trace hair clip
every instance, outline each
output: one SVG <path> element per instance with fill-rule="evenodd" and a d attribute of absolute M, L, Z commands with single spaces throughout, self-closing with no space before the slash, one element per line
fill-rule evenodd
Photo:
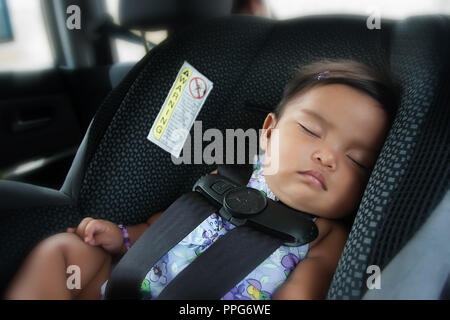
<path fill-rule="evenodd" d="M 317 80 L 321 80 L 322 79 L 327 77 L 325 76 L 331 72 L 328 70 L 325 71 L 321 73 L 317 76 Z"/>

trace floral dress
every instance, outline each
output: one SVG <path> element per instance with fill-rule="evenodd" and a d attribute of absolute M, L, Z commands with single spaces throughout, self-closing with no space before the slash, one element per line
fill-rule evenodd
<path fill-rule="evenodd" d="M 142 283 L 141 290 L 143 299 L 155 299 L 173 278 L 221 237 L 234 228 L 232 224 L 222 219 L 218 214 L 213 213 L 180 242 L 176 245 L 155 264 L 148 273 Z M 273 252 L 270 256 L 226 294 L 221 298 L 225 300 L 262 300 L 271 299 L 273 293 L 286 279 L 299 262 L 306 257 L 310 245 L 306 244 L 298 247 L 292 247 L 282 246 Z M 279 201 L 266 184 L 262 168 L 263 159 L 261 155 L 257 160 L 251 177 L 247 186 L 259 190 L 275 201 Z"/>

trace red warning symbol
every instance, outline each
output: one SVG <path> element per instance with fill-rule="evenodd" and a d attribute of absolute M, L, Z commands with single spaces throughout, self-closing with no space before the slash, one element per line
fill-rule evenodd
<path fill-rule="evenodd" d="M 199 77 L 195 77 L 190 81 L 189 86 L 189 91 L 193 98 L 198 99 L 202 99 L 205 95 L 207 91 L 207 86 L 206 81 Z"/>

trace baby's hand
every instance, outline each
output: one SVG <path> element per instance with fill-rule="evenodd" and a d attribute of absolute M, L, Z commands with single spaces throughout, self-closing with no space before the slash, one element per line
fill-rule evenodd
<path fill-rule="evenodd" d="M 106 220 L 94 219 L 89 217 L 84 219 L 83 219 L 76 229 L 74 228 L 68 228 L 67 232 L 75 233 L 83 239 L 85 243 L 87 243 L 93 246 L 101 246 L 107 251 L 113 254 L 117 254 L 121 251 L 123 244 L 123 237 L 122 232 L 118 226 L 114 223 Z"/>

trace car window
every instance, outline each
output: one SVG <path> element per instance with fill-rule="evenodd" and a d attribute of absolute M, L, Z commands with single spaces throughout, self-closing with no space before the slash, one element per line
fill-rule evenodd
<path fill-rule="evenodd" d="M 1 0 L 0 3 L 2 17 L 2 23 L 10 25 L 10 30 L 0 43 L 0 72 L 9 71 L 24 71 L 45 69 L 53 66 L 55 60 L 50 45 L 49 39 L 46 30 L 40 0 Z"/>
<path fill-rule="evenodd" d="M 146 53 L 145 48 L 143 44 L 138 44 L 128 41 L 121 39 L 112 39 L 112 45 L 116 52 L 115 62 L 131 62 L 140 60 Z M 158 31 L 145 32 L 145 36 L 146 40 L 154 44 L 158 44 L 167 38 L 167 30 L 160 30 Z M 119 24 L 119 0 L 105 0 L 107 11 L 111 16 L 116 24 Z M 138 35 L 142 35 L 138 31 L 134 30 L 130 30 Z"/>
<path fill-rule="evenodd" d="M 426 1 L 420 0 L 398 0 L 394 1 L 388 0 L 325 0 L 265 0 L 270 9 L 274 18 L 281 19 L 287 19 L 306 15 L 325 14 L 358 14 L 363 15 L 378 14 L 384 18 L 401 19 L 413 15 L 450 13 L 450 1 L 446 0 L 430 0 Z"/>

